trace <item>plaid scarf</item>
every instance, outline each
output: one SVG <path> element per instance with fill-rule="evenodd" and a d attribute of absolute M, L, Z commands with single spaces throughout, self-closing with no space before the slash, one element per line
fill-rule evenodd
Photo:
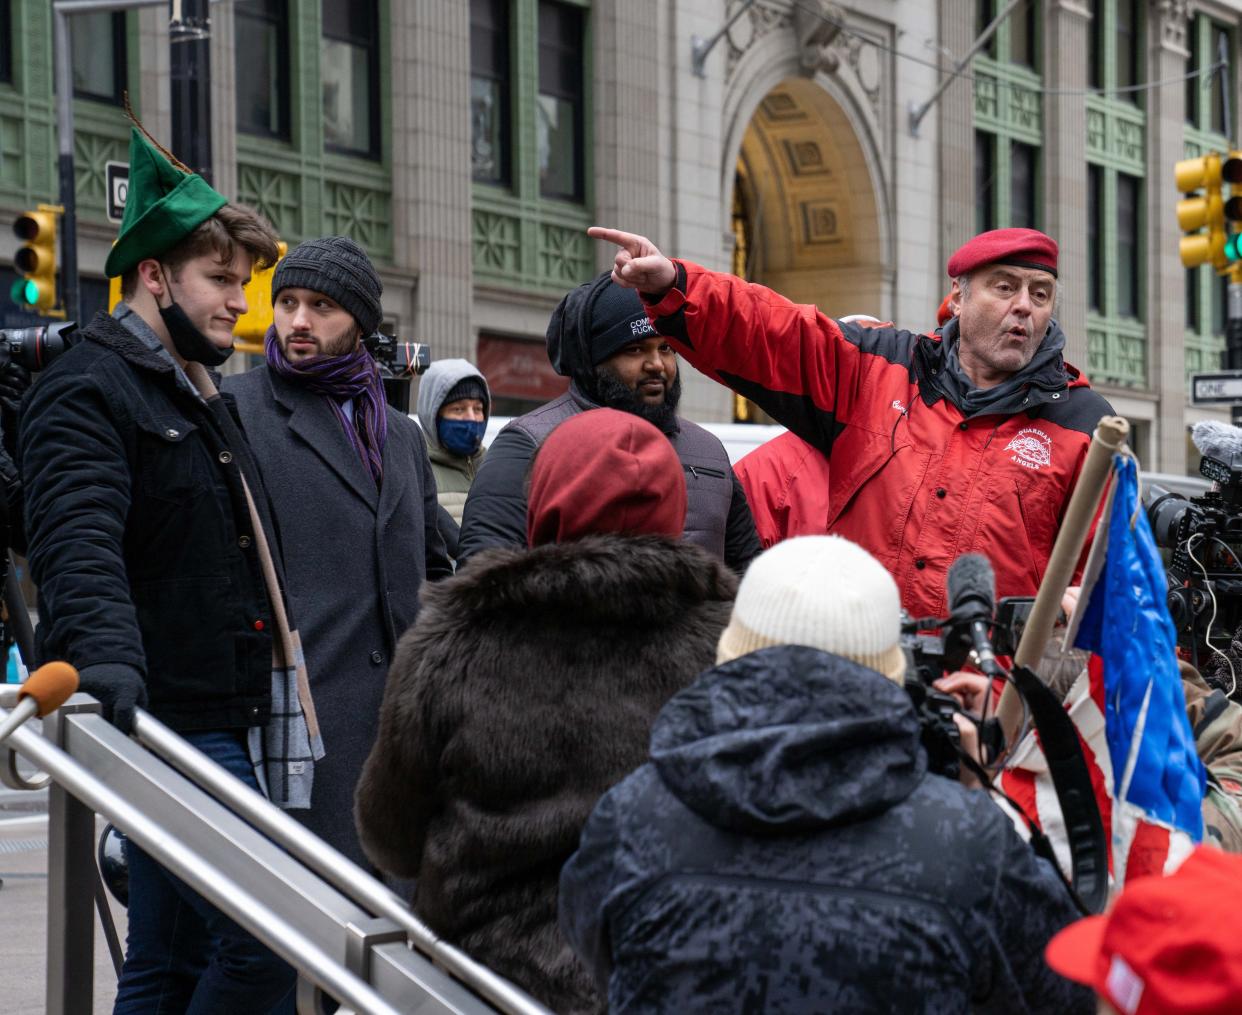
<path fill-rule="evenodd" d="M 282 376 L 304 385 L 312 392 L 325 396 L 337 417 L 349 441 L 378 486 L 382 479 L 382 458 L 387 436 L 386 399 L 378 365 L 361 342 L 353 352 L 340 356 L 316 356 L 295 364 L 286 359 L 273 326 L 265 334 L 265 355 L 268 366 Z M 342 403 L 349 400 L 353 401 L 353 420 L 347 416 Z"/>
<path fill-rule="evenodd" d="M 282 808 L 310 808 L 315 764 L 326 755 L 313 702 L 300 638 L 289 617 L 265 530 L 243 468 L 239 472 L 275 626 L 272 633 L 271 718 L 267 726 L 248 729 L 248 754 L 261 790 L 276 805 Z M 204 365 L 192 362 L 186 365 L 187 377 L 218 418 L 228 419 L 228 411 L 221 406 L 219 394 Z"/>

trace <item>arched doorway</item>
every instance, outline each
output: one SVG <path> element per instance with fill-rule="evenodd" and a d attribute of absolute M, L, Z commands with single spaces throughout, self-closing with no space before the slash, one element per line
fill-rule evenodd
<path fill-rule="evenodd" d="M 771 89 L 757 107 L 744 134 L 735 168 L 732 210 L 734 245 L 733 272 L 752 281 L 760 282 L 796 302 L 815 304 L 831 316 L 863 313 L 881 316 L 886 312 L 882 238 L 877 200 L 863 149 L 841 105 L 810 78 L 787 78 Z M 758 410 L 739 399 L 735 405 L 735 417 L 746 421 L 763 419 Z"/>

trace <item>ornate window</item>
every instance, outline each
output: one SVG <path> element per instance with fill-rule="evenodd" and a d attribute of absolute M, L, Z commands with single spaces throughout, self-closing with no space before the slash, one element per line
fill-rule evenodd
<path fill-rule="evenodd" d="M 472 220 L 474 273 L 481 284 L 561 293 L 591 275 L 592 251 L 583 229 L 590 224 L 589 120 L 590 98 L 589 0 L 471 0 L 471 105 L 473 197 Z"/>
<path fill-rule="evenodd" d="M 121 105 L 127 86 L 126 45 L 126 25 L 124 12 L 91 12 L 74 15 L 71 33 L 72 73 L 75 97 L 110 104 Z"/>
<path fill-rule="evenodd" d="M 1089 267 L 1088 318 L 1088 372 L 1094 382 L 1141 389 L 1149 387 L 1147 333 L 1143 323 L 1145 312 L 1144 202 L 1146 167 L 1146 119 L 1141 92 L 1124 90 L 1144 81 L 1145 4 L 1137 0 L 1092 0 L 1089 80 L 1106 94 L 1087 96 L 1087 139 Z"/>
<path fill-rule="evenodd" d="M 471 99 L 471 156 L 473 177 L 476 181 L 504 186 L 510 184 L 511 102 L 509 45 L 509 0 L 471 0 L 470 13 Z"/>
<path fill-rule="evenodd" d="M 974 61 L 976 227 L 979 231 L 1006 226 L 1038 227 L 1041 218 L 1040 153 L 1042 134 L 1041 67 L 1038 0 L 1024 0 L 998 27 L 987 47 Z M 981 32 L 997 16 L 997 0 L 976 0 L 976 31 Z"/>
<path fill-rule="evenodd" d="M 379 30 L 378 0 L 322 0 L 322 40 L 320 62 L 325 146 L 329 149 L 378 158 L 380 145 Z"/>
<path fill-rule="evenodd" d="M 288 11 L 287 0 L 234 0 L 235 36 L 235 79 L 237 106 L 237 126 L 240 131 L 264 137 L 286 140 L 290 138 L 290 96 L 291 92 Z"/>

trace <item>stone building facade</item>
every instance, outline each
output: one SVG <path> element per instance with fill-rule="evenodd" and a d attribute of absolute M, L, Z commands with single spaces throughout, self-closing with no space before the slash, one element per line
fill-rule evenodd
<path fill-rule="evenodd" d="M 1181 472 L 1187 464 L 1186 423 L 1213 414 L 1187 405 L 1187 373 L 1217 367 L 1223 332 L 1224 285 L 1206 268 L 1187 273 L 1178 261 L 1173 168 L 1179 158 L 1230 145 L 1241 105 L 1235 70 L 1242 2 L 1201 0 L 1020 0 L 941 94 L 936 91 L 1008 0 L 227 0 L 212 5 L 213 180 L 223 193 L 261 208 L 290 242 L 327 232 L 347 232 L 366 246 L 383 270 L 387 323 L 440 355 L 475 358 L 493 380 L 503 411 L 516 411 L 557 391 L 540 343 L 549 313 L 563 292 L 607 266 L 612 254 L 585 238 L 585 226 L 597 221 L 648 235 L 670 253 L 740 273 L 833 314 L 872 313 L 911 328 L 928 328 L 949 283 L 942 269 L 949 252 L 980 228 L 1037 225 L 1061 242 L 1061 322 L 1070 340 L 1067 354 L 1137 427 L 1135 446 L 1147 467 Z M 82 270 L 93 299 L 114 228 L 103 217 L 103 164 L 126 156 L 121 90 L 157 137 L 171 133 L 167 12 L 158 7 L 123 14 L 75 16 L 76 148 Z M 54 117 L 48 0 L 0 0 L 0 219 L 55 195 Z M 686 385 L 685 412 L 718 421 L 747 408 L 697 376 Z M 1229 66 L 1188 82 L 1185 75 L 1211 69 L 1223 51 Z"/>

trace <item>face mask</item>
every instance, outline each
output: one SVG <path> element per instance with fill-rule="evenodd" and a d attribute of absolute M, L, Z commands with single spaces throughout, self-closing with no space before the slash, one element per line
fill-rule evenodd
<path fill-rule="evenodd" d="M 458 456 L 469 457 L 475 454 L 481 446 L 487 422 L 450 419 L 440 419 L 437 424 L 437 432 L 441 445 L 448 451 Z"/>
<path fill-rule="evenodd" d="M 214 345 L 190 320 L 178 303 L 174 301 L 167 307 L 159 307 L 159 312 L 178 354 L 187 361 L 200 363 L 210 368 L 223 364 L 233 353 L 233 348 L 222 349 Z M 168 297 L 172 297 L 170 284 Z M 169 276 L 165 268 L 165 279 Z"/>

